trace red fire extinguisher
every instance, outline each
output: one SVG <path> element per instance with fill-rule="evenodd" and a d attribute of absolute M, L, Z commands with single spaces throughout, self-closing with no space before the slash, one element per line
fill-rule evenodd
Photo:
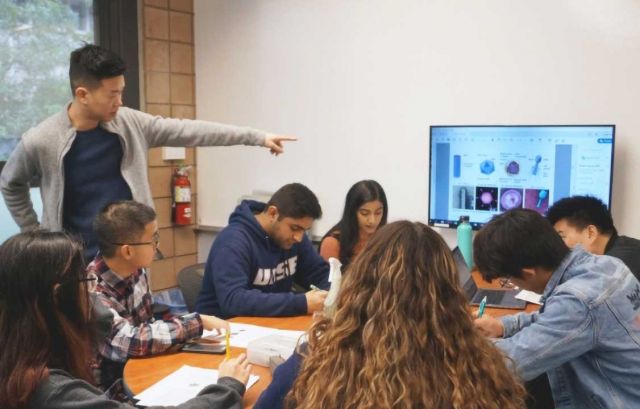
<path fill-rule="evenodd" d="M 173 202 L 172 214 L 174 223 L 180 225 L 187 225 L 191 224 L 192 213 L 191 208 L 191 184 L 188 175 L 188 171 L 189 167 L 185 166 L 180 167 L 175 169 L 172 182 Z"/>

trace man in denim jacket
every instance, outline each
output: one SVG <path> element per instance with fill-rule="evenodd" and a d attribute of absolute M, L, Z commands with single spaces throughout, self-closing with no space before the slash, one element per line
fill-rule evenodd
<path fill-rule="evenodd" d="M 500 338 L 496 343 L 513 361 L 525 381 L 547 372 L 556 408 L 627 408 L 640 407 L 640 284 L 623 263 L 612 257 L 590 255 L 579 246 L 571 251 L 547 221 L 535 211 L 518 209 L 497 216 L 478 233 L 474 242 L 475 264 L 487 281 L 497 277 L 506 277 L 519 287 L 543 294 L 544 305 L 538 312 L 518 314 L 497 319 L 486 315 L 476 321 L 477 328 L 488 336 Z"/>

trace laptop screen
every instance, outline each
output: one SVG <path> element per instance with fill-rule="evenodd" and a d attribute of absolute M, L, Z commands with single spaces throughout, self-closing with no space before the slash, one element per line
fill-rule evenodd
<path fill-rule="evenodd" d="M 477 291 L 477 286 L 471 275 L 471 274 L 462 254 L 457 246 L 452 252 L 454 260 L 456 264 L 460 282 L 466 295 L 469 300 L 472 300 L 474 296 Z"/>

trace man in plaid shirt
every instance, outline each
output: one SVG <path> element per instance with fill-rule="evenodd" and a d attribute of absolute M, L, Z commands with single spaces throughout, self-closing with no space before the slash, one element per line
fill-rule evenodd
<path fill-rule="evenodd" d="M 100 252 L 88 267 L 88 271 L 97 278 L 95 288 L 95 300 L 108 309 L 112 316 L 112 327 L 110 333 L 99 343 L 98 352 L 99 383 L 106 389 L 121 376 L 127 358 L 163 353 L 170 349 L 202 334 L 203 329 L 229 329 L 228 323 L 216 317 L 194 313 L 162 320 L 154 320 L 152 310 L 152 300 L 146 268 L 150 265 L 157 250 L 159 239 L 155 211 L 148 206 L 134 201 L 122 201 L 107 205 L 98 215 L 94 223 L 94 228 L 98 241 Z"/>

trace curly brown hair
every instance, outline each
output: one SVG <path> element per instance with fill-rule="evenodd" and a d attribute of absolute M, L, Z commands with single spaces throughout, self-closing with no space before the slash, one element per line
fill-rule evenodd
<path fill-rule="evenodd" d="M 355 258 L 343 282 L 335 316 L 317 321 L 310 330 L 308 347 L 298 376 L 291 391 L 285 399 L 285 407 L 324 409 L 409 408 L 499 409 L 524 408 L 525 389 L 517 378 L 507 367 L 504 355 L 475 329 L 459 282 L 455 263 L 445 241 L 425 224 L 400 221 L 382 227 L 369 242 L 362 253 Z"/>

